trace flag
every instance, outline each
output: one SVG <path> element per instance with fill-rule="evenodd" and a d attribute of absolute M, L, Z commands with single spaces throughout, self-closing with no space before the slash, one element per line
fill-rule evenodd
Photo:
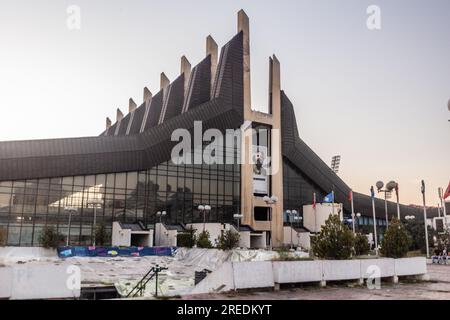
<path fill-rule="evenodd" d="M 334 196 L 333 192 L 329 194 L 324 198 L 323 202 L 326 203 L 333 203 L 334 201 Z"/>
<path fill-rule="evenodd" d="M 449 196 L 450 198 L 450 181 L 449 184 L 445 192 L 444 196 L 444 200 L 446 200 Z"/>
<path fill-rule="evenodd" d="M 371 195 L 372 201 L 375 197 L 375 194 L 373 186 L 371 186 L 370 193 L 371 191 Z"/>
<path fill-rule="evenodd" d="M 349 192 L 348 200 L 351 201 L 353 200 L 353 193 L 351 189 Z"/>
<path fill-rule="evenodd" d="M 421 182 L 422 186 L 421 184 L 421 193 L 424 194 L 425 194 L 425 183 L 423 179 Z"/>
<path fill-rule="evenodd" d="M 313 209 L 316 209 L 316 193 L 314 193 L 313 196 Z"/>

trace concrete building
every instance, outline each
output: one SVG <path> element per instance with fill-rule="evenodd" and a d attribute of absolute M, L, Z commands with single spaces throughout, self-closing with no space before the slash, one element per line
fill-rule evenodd
<path fill-rule="evenodd" d="M 204 222 L 214 235 L 230 228 L 237 228 L 234 214 L 243 214 L 240 224 L 242 246 L 261 247 L 271 244 L 279 246 L 290 243 L 290 224 L 286 216 L 286 210 L 297 210 L 301 217 L 308 213 L 302 208 L 312 203 L 313 193 L 317 195 L 318 202 L 334 189 L 337 204 L 341 203 L 342 217 L 349 217 L 351 212 L 348 196 L 350 187 L 335 174 L 300 137 L 293 105 L 281 85 L 281 63 L 275 55 L 269 58 L 270 71 L 268 114 L 252 110 L 249 19 L 243 10 L 238 15 L 237 34 L 219 50 L 211 35 L 206 40 L 206 57 L 193 67 L 184 55 L 181 59 L 180 75 L 171 82 L 162 72 L 160 89 L 154 94 L 146 87 L 143 91 L 143 101 L 138 105 L 130 98 L 127 115 L 117 108 L 115 122 L 107 118 L 105 131 L 95 137 L 0 142 L 0 227 L 6 234 L 6 244 L 12 246 L 37 246 L 39 235 L 44 226 L 52 225 L 66 237 L 70 232 L 70 244 L 91 245 L 96 225 L 103 223 L 112 230 L 115 221 L 114 240 L 122 243 L 118 233 L 128 233 L 125 224 L 143 224 L 142 232 L 153 229 L 155 245 L 173 245 L 175 235 L 189 225 L 195 225 L 200 231 Z M 361 224 L 373 224 L 370 196 L 354 192 L 355 211 L 363 215 Z M 385 216 L 383 199 L 376 199 L 377 225 L 383 229 Z M 421 209 L 400 205 L 402 218 L 408 214 L 421 218 Z M 231 139 L 221 148 L 210 147 L 222 136 L 228 137 L 231 129 Z M 192 148 L 192 152 L 178 152 L 174 158 L 173 153 L 182 141 Z M 296 234 L 309 231 L 309 225 L 295 226 L 295 234 L 304 243 L 304 236 Z M 397 216 L 396 203 L 388 202 L 389 217 Z M 155 213 L 163 210 L 168 212 L 161 224 Z M 263 200 L 265 196 L 276 196 L 278 200 L 271 204 Z M 199 205 L 212 206 L 209 212 L 198 211 Z M 193 138 L 188 140 L 181 139 L 186 132 Z M 227 161 L 205 161 L 216 157 Z M 270 157 L 271 166 L 265 166 Z M 303 221 L 312 221 L 308 215 Z"/>

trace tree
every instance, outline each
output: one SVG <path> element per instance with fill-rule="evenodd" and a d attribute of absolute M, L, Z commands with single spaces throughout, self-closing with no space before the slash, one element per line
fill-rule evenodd
<path fill-rule="evenodd" d="M 6 244 L 6 236 L 7 236 L 6 232 L 6 228 L 2 227 L 0 227 L 0 246 L 5 246 Z"/>
<path fill-rule="evenodd" d="M 225 251 L 227 250 L 231 250 L 237 247 L 238 247 L 239 243 L 240 237 L 239 233 L 230 229 L 221 234 L 217 240 L 216 247 L 220 249 Z"/>
<path fill-rule="evenodd" d="M 212 248 L 212 244 L 210 240 L 209 239 L 210 235 L 208 231 L 207 232 L 206 230 L 199 234 L 199 235 L 196 243 L 198 248 Z"/>
<path fill-rule="evenodd" d="M 406 220 L 405 227 L 411 238 L 410 249 L 412 251 L 419 250 L 423 253 L 426 253 L 425 230 L 423 221 L 415 219 L 413 220 Z M 432 247 L 434 246 L 434 238 L 437 234 L 434 229 L 428 226 L 428 238 L 429 246 Z"/>
<path fill-rule="evenodd" d="M 392 258 L 401 258 L 406 256 L 408 251 L 410 247 L 411 239 L 405 227 L 401 222 L 394 218 L 389 224 L 381 244 L 381 255 Z"/>
<path fill-rule="evenodd" d="M 194 229 L 191 225 L 190 227 L 186 229 L 186 231 L 177 235 L 177 245 L 178 247 L 182 247 L 191 248 L 195 246 L 196 242 L 196 234 L 195 236 L 196 229 Z"/>
<path fill-rule="evenodd" d="M 103 222 L 96 226 L 95 235 L 95 240 L 96 244 L 102 246 L 109 242 L 110 238 L 110 235 L 106 228 L 106 226 Z"/>
<path fill-rule="evenodd" d="M 42 230 L 39 236 L 39 242 L 43 248 L 57 248 L 63 239 L 63 236 L 59 233 L 57 232 L 53 226 L 45 226 Z"/>
<path fill-rule="evenodd" d="M 320 233 L 313 241 L 312 246 L 314 254 L 320 258 L 343 260 L 350 258 L 353 250 L 354 239 L 353 234 L 348 227 L 341 222 L 338 215 L 330 215 Z"/>
<path fill-rule="evenodd" d="M 359 233 L 357 234 L 356 235 L 354 241 L 354 247 L 355 255 L 361 256 L 359 255 L 366 255 L 369 253 L 370 249 L 370 244 L 369 244 L 367 236 Z"/>

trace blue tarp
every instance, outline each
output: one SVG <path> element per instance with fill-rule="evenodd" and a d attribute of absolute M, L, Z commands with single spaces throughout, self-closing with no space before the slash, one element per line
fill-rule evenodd
<path fill-rule="evenodd" d="M 70 246 L 66 247 L 59 247 L 57 250 L 59 258 L 75 257 L 73 256 L 82 257 L 114 257 L 118 256 L 122 257 L 165 256 L 173 256 L 176 251 L 176 247 L 106 247 L 84 246 Z"/>

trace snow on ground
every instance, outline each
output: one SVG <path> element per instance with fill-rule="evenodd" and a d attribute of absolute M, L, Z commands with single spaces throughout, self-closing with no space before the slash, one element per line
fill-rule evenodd
<path fill-rule="evenodd" d="M 263 261 L 272 260 L 278 258 L 278 253 L 264 250 L 242 250 L 224 251 L 213 249 L 191 249 L 179 248 L 174 257 L 159 257 L 155 256 L 143 257 L 72 257 L 63 259 L 47 254 L 40 256 L 23 256 L 11 255 L 7 257 L 2 257 L 2 263 L 7 266 L 19 263 L 31 266 L 40 265 L 58 265 L 67 266 L 74 265 L 80 267 L 82 287 L 93 287 L 114 285 L 120 294 L 126 295 L 151 268 L 157 265 L 168 268 L 159 275 L 159 294 L 165 296 L 187 295 L 194 287 L 195 271 L 201 271 L 205 270 L 214 271 L 227 261 Z M 155 293 L 155 278 L 147 284 L 144 296 L 149 297 Z"/>

